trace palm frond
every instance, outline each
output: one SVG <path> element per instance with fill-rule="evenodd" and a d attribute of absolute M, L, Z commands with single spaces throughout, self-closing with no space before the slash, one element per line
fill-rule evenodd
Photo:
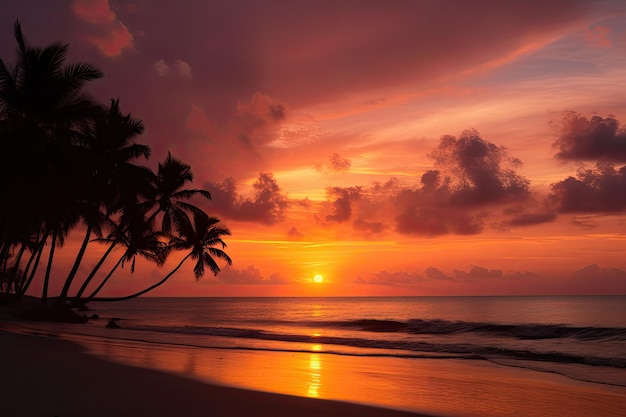
<path fill-rule="evenodd" d="M 22 61 L 26 58 L 27 50 L 21 28 L 22 27 L 18 19 L 14 24 L 14 36 L 18 45 L 17 53 L 18 57 L 18 62 Z"/>
<path fill-rule="evenodd" d="M 203 197 L 210 201 L 211 197 L 210 193 L 206 190 L 200 189 L 185 189 L 172 193 L 171 196 L 172 199 L 189 199 L 193 197 L 198 196 Z"/>
<path fill-rule="evenodd" d="M 207 252 L 211 255 L 219 259 L 226 261 L 228 265 L 232 265 L 233 261 L 232 260 L 225 252 L 221 250 L 216 248 L 211 247 L 207 249 Z"/>
<path fill-rule="evenodd" d="M 104 74 L 100 69 L 90 64 L 80 62 L 78 63 L 70 64 L 63 69 L 60 76 L 61 87 L 68 90 L 79 90 L 84 86 L 86 82 L 102 78 Z"/>
<path fill-rule="evenodd" d="M 121 160 L 128 161 L 142 157 L 147 159 L 151 156 L 151 149 L 149 146 L 140 144 L 133 143 L 133 144 L 125 148 L 120 150 L 119 155 Z"/>

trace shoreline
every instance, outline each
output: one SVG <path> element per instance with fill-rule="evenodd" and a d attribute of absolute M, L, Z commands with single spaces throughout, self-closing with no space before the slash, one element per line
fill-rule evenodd
<path fill-rule="evenodd" d="M 188 417 L 205 416 L 234 417 L 254 415 L 313 417 L 357 416 L 368 417 L 428 417 L 421 414 L 330 400 L 307 398 L 213 385 L 165 372 L 125 365 L 87 353 L 85 349 L 76 343 L 44 335 L 27 335 L 0 330 L 0 373 L 4 376 L 0 381 L 3 414 L 9 416 L 33 417 L 38 416 L 79 417 L 141 416 L 162 417 L 180 415 Z"/>

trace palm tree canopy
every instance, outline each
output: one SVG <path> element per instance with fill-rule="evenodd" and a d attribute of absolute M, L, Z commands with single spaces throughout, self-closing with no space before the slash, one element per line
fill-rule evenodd
<path fill-rule="evenodd" d="M 9 66 L 0 59 L 0 111 L 5 114 L 9 114 L 14 118 L 20 118 L 29 123 L 54 127 L 59 126 L 66 127 L 83 120 L 92 114 L 99 107 L 90 96 L 80 92 L 86 83 L 103 77 L 102 71 L 91 64 L 79 63 L 64 66 L 69 48 L 68 44 L 55 43 L 44 48 L 29 47 L 24 38 L 19 21 L 14 24 L 14 34 L 18 45 L 16 53 L 18 58 L 15 66 Z"/>
<path fill-rule="evenodd" d="M 92 201 L 98 198 L 109 208 L 109 212 L 119 210 L 122 197 L 128 183 L 132 183 L 133 187 L 132 194 L 141 195 L 140 188 L 134 187 L 143 184 L 143 194 L 148 194 L 150 178 L 147 170 L 136 166 L 133 161 L 142 157 L 148 159 L 152 151 L 149 146 L 136 143 L 135 138 L 145 131 L 142 120 L 132 118 L 130 114 L 125 115 L 120 111 L 119 100 L 111 100 L 110 107 L 102 111 L 81 129 L 82 140 L 84 144 L 84 153 L 92 171 L 90 188 Z"/>
<path fill-rule="evenodd" d="M 152 201 L 158 205 L 158 212 L 163 213 L 162 223 L 161 228 L 164 233 L 170 233 L 172 229 L 172 224 L 178 227 L 187 220 L 187 214 L 197 214 L 202 213 L 201 209 L 183 200 L 189 200 L 196 196 L 211 200 L 211 196 L 208 191 L 200 189 L 182 189 L 187 182 L 192 182 L 193 176 L 190 166 L 173 157 L 168 151 L 168 155 L 163 163 L 159 163 L 157 173 L 153 178 L 153 196 Z"/>
<path fill-rule="evenodd" d="M 154 229 L 154 221 L 144 217 L 116 226 L 112 232 L 107 238 L 98 239 L 96 240 L 105 243 L 120 245 L 124 247 L 125 251 L 122 256 L 123 262 L 131 262 L 131 272 L 134 272 L 135 267 L 136 257 L 140 256 L 154 263 L 158 266 L 162 266 L 165 262 L 169 251 L 169 247 L 162 233 Z"/>
<path fill-rule="evenodd" d="M 0 202 L 1 231 L 3 243 L 15 241 L 41 227 L 53 227 L 59 231 L 67 230 L 75 224 L 74 216 L 63 211 L 74 203 L 84 186 L 83 163 L 76 145 L 80 136 L 79 127 L 94 117 L 102 109 L 91 97 L 81 91 L 87 82 L 103 77 L 102 71 L 92 65 L 83 63 L 66 64 L 68 44 L 55 43 L 43 48 L 27 45 L 19 21 L 14 24 L 14 33 L 17 44 L 15 65 L 10 65 L 0 59 L 0 133 L 4 149 L 0 157 L 0 177 L 6 179 L 5 193 L 11 197 Z"/>
<path fill-rule="evenodd" d="M 221 237 L 231 234 L 230 230 L 225 227 L 218 226 L 219 220 L 204 213 L 195 213 L 192 221 L 188 218 L 186 222 L 181 223 L 178 229 L 178 236 L 173 236 L 170 240 L 170 248 L 177 250 L 191 250 L 191 258 L 196 261 L 194 268 L 194 274 L 197 280 L 204 275 L 207 266 L 215 276 L 221 270 L 215 259 L 216 258 L 225 261 L 232 266 L 232 260 L 223 250 L 227 246 Z"/>

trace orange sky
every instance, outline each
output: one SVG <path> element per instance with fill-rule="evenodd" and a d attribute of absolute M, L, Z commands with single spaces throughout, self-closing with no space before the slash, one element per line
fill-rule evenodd
<path fill-rule="evenodd" d="M 394 295 L 567 294 L 626 293 L 626 133 L 618 122 L 626 120 L 626 5 L 621 1 L 544 0 L 540 1 L 235 1 L 229 2 L 181 0 L 176 2 L 77 0 L 58 5 L 33 1 L 7 1 L 0 5 L 1 58 L 13 62 L 12 22 L 19 18 L 29 42 L 40 46 L 60 39 L 71 44 L 70 60 L 85 60 L 102 68 L 106 76 L 88 89 L 103 101 L 119 96 L 122 109 L 145 121 L 147 129 L 140 141 L 153 147 L 152 167 L 168 152 L 192 165 L 196 186 L 210 189 L 214 201 L 205 207 L 233 231 L 227 242 L 234 266 L 196 283 L 189 269 L 179 273 L 154 295 Z M 175 265 L 175 259 L 162 270 L 142 263 L 131 277 L 126 267 L 112 282 L 107 294 L 123 294 L 156 281 Z M 69 238 L 60 256 L 72 260 L 82 235 Z M 321 285 L 310 282 L 317 273 L 326 279 Z M 86 272 L 96 261 L 96 255 L 82 266 Z"/>

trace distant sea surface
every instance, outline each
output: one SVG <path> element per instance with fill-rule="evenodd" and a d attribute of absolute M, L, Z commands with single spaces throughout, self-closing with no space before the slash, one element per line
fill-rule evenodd
<path fill-rule="evenodd" d="M 421 360 L 464 362 L 526 369 L 544 375 L 559 375 L 575 381 L 582 381 L 622 390 L 626 385 L 626 296 L 562 296 L 558 297 L 357 297 L 335 298 L 140 298 L 123 302 L 93 303 L 89 307 L 101 318 L 80 326 L 59 325 L 52 327 L 67 336 L 95 340 L 116 340 L 120 343 L 140 343 L 165 349 L 195 349 L 194 352 L 213 349 L 282 354 L 314 353 L 320 357 L 352 357 L 401 358 L 407 366 L 418 366 Z M 105 323 L 112 318 L 117 318 L 121 329 L 105 329 Z"/>

